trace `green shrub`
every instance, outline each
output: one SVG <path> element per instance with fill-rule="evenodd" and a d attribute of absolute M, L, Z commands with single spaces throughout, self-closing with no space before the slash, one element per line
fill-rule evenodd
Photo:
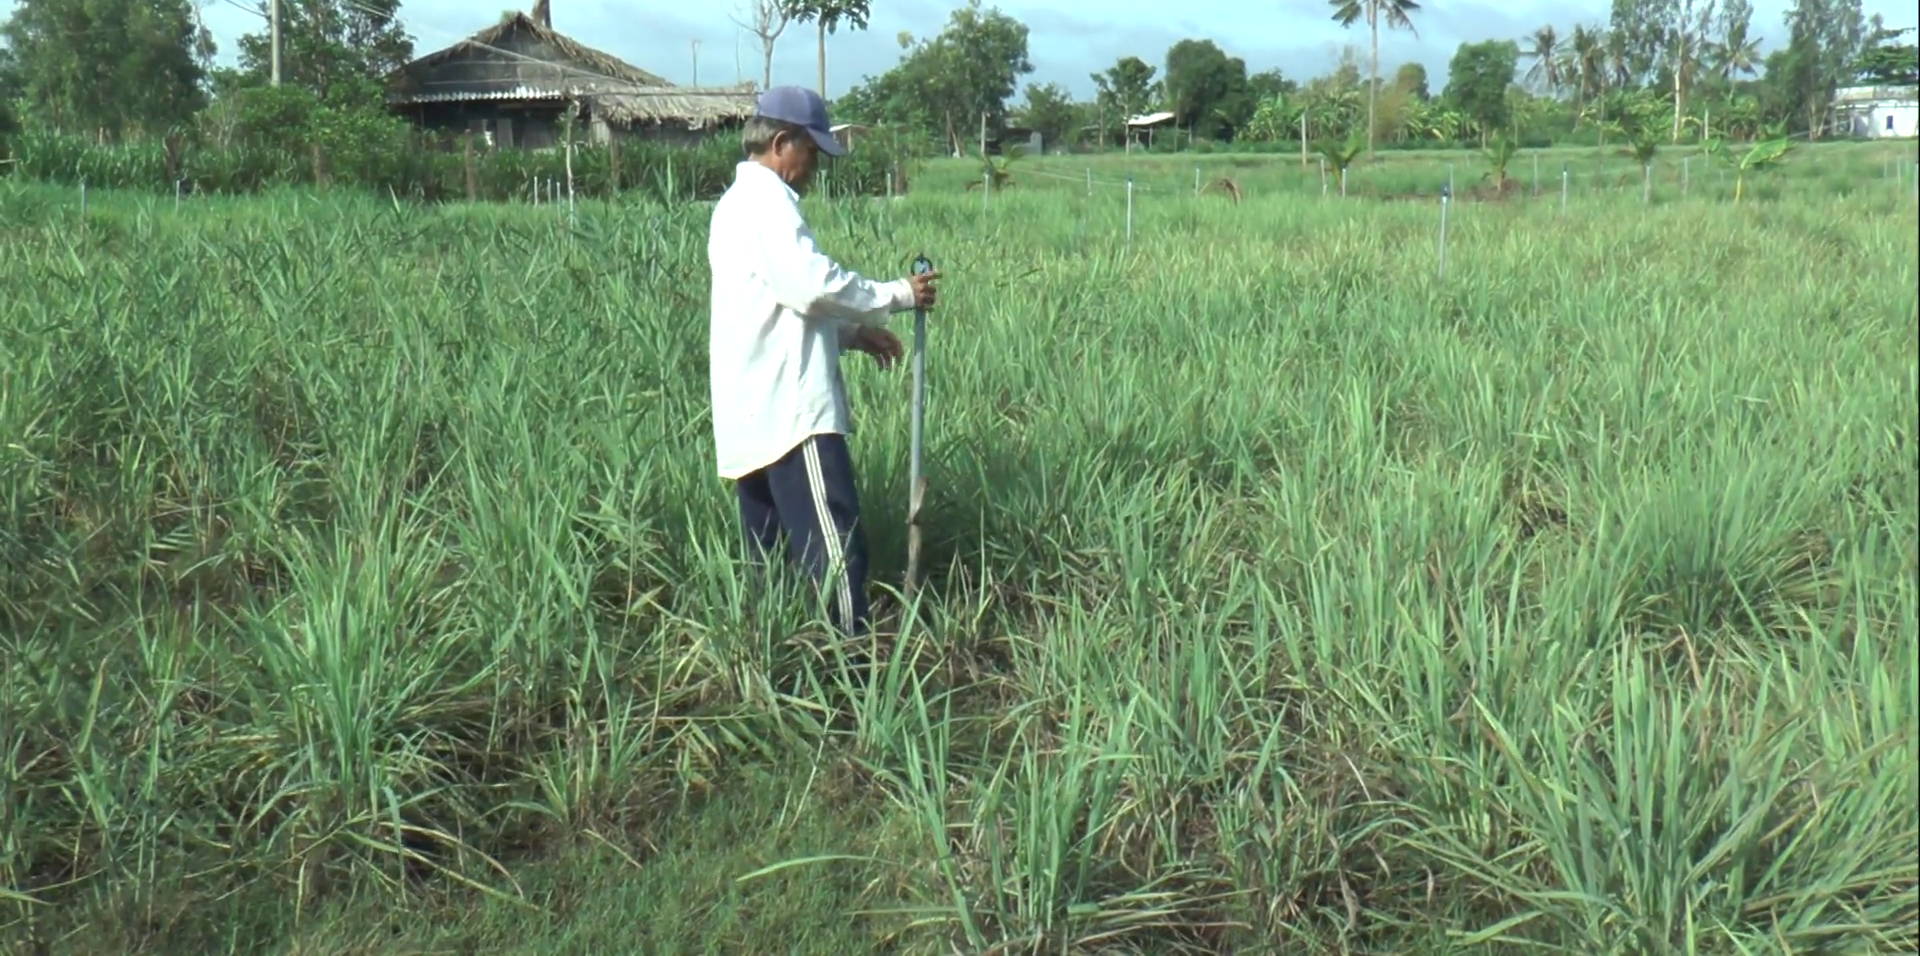
<path fill-rule="evenodd" d="M 180 130 L 160 141 L 98 142 L 88 137 L 44 128 L 23 129 L 11 138 L 12 174 L 36 181 L 114 189 L 245 195 L 287 185 L 335 185 L 431 202 L 468 198 L 466 143 L 462 135 L 420 131 L 372 106 L 362 95 L 323 101 L 302 88 L 285 86 L 242 90 L 203 112 L 193 128 Z M 562 195 L 570 178 L 575 197 L 602 198 L 638 193 L 660 199 L 707 199 L 717 197 L 731 181 L 742 152 L 737 137 L 723 131 L 699 145 L 689 147 L 636 138 L 609 145 L 576 144 L 570 159 L 565 149 L 494 149 L 474 144 L 472 198 L 490 201 L 532 200 L 539 183 L 554 183 Z M 885 195 L 888 173 L 917 153 L 908 139 L 881 135 L 864 138 L 852 155 L 829 162 L 822 175 L 833 194 Z"/>

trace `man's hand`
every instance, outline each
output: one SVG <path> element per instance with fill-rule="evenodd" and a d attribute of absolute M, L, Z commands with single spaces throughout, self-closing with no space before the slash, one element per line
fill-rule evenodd
<path fill-rule="evenodd" d="M 937 289 L 932 283 L 941 276 L 937 270 L 908 277 L 914 293 L 914 309 L 931 309 L 936 305 Z"/>
<path fill-rule="evenodd" d="M 848 347 L 871 355 L 883 371 L 888 370 L 904 355 L 904 345 L 896 335 L 887 329 L 862 325 L 853 331 Z"/>

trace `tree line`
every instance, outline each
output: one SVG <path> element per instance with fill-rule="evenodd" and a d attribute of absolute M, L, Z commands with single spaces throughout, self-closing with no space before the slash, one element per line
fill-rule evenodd
<path fill-rule="evenodd" d="M 1058 82 L 1034 82 L 1027 26 L 1000 9 L 969 0 L 932 36 L 899 35 L 902 56 L 894 66 L 833 98 L 838 116 L 903 132 L 902 149 L 961 154 L 1013 125 L 1039 131 L 1049 144 L 1086 149 L 1112 148 L 1128 139 L 1127 118 L 1158 110 L 1172 114 L 1173 144 L 1275 146 L 1297 141 L 1364 140 L 1366 147 L 1483 143 L 1495 137 L 1537 145 L 1638 134 L 1663 126 L 1669 139 L 1828 133 L 1834 91 L 1855 84 L 1913 86 L 1920 78 L 1912 32 L 1862 15 L 1860 0 L 1793 0 L 1784 17 L 1786 45 L 1762 51 L 1750 0 L 1615 0 L 1607 22 L 1544 25 L 1527 36 L 1462 43 L 1453 55 L 1444 88 L 1434 93 L 1422 65 L 1407 62 L 1383 77 L 1378 52 L 1381 31 L 1417 31 L 1427 11 L 1415 0 L 1329 0 L 1327 15 L 1337 24 L 1367 31 L 1365 52 L 1349 48 L 1331 71 L 1297 80 L 1276 65 L 1255 71 L 1210 38 L 1182 38 L 1153 61 L 1131 54 L 1092 76 L 1094 96 L 1078 101 Z M 216 47 L 192 0 L 19 0 L 0 30 L 0 135 L 83 135 L 99 143 L 167 140 L 297 154 L 321 139 L 348 149 L 396 148 L 407 127 L 385 111 L 382 78 L 414 57 L 414 43 L 399 21 L 400 0 L 281 0 L 281 86 L 272 85 L 266 0 L 250 0 L 260 26 L 238 38 L 237 66 L 215 67 Z M 871 0 L 748 0 L 742 25 L 760 37 L 769 75 L 774 44 L 791 23 L 812 25 L 824 90 L 828 35 L 870 24 Z"/>
<path fill-rule="evenodd" d="M 13 130 L 38 127 L 90 134 L 102 139 L 163 136 L 205 121 L 210 108 L 237 113 L 248 93 L 269 87 L 272 55 L 267 0 L 254 0 L 248 8 L 259 17 L 259 27 L 237 39 L 238 63 L 233 67 L 215 67 L 217 47 L 192 0 L 18 0 L 0 33 L 0 120 Z M 383 109 L 380 78 L 413 58 L 414 43 L 398 21 L 399 0 L 281 0 L 281 83 L 335 108 Z"/>
<path fill-rule="evenodd" d="M 1381 75 L 1378 52 L 1381 30 L 1417 30 L 1424 9 L 1414 0 L 1329 0 L 1328 16 L 1340 25 L 1368 30 L 1367 56 L 1349 48 L 1330 72 L 1297 81 L 1275 65 L 1256 71 L 1208 38 L 1181 39 L 1154 62 L 1129 54 L 1093 76 L 1094 97 L 1078 101 L 1058 82 L 1028 82 L 1018 104 L 1011 94 L 1034 69 L 1027 53 L 1028 29 L 1014 17 L 971 0 L 932 38 L 899 37 L 904 52 L 895 66 L 836 99 L 836 110 L 849 119 L 916 130 L 935 150 L 968 153 L 983 124 L 992 132 L 1010 124 L 1039 132 L 1048 144 L 1094 149 L 1123 142 L 1128 118 L 1161 111 L 1171 113 L 1176 142 L 1259 143 L 1356 138 L 1399 146 L 1484 142 L 1498 136 L 1535 143 L 1597 141 L 1665 124 L 1669 139 L 1777 135 L 1829 136 L 1835 90 L 1858 84 L 1911 87 L 1920 79 L 1912 28 L 1896 29 L 1863 14 L 1859 0 L 1794 0 L 1784 16 L 1787 44 L 1762 52 L 1751 0 L 1615 0 L 1607 23 L 1544 25 L 1528 36 L 1461 43 L 1452 56 L 1444 89 L 1433 93 L 1422 64 L 1403 63 L 1387 79 Z"/>
<path fill-rule="evenodd" d="M 280 0 L 280 52 L 277 84 L 266 1 L 251 0 L 261 26 L 237 38 L 237 65 L 215 66 L 216 46 L 191 0 L 19 0 L 0 32 L 0 170 L 35 180 L 160 191 L 242 193 L 283 185 L 340 184 L 422 199 L 565 200 L 567 184 L 578 198 L 643 193 L 669 199 L 716 194 L 730 178 L 739 148 L 719 139 L 691 149 L 645 139 L 577 149 L 571 158 L 549 151 L 476 149 L 456 136 L 418 131 L 386 107 L 385 77 L 416 57 L 414 42 L 399 20 L 399 0 Z M 831 169 L 828 188 L 838 192 L 885 193 L 895 172 L 885 150 L 865 150 Z M 864 25 L 864 4 L 853 0 L 793 0 L 791 16 L 818 24 L 824 35 L 843 24 Z"/>

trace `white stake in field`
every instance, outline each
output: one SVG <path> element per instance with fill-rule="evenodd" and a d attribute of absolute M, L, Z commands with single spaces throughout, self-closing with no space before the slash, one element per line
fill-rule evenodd
<path fill-rule="evenodd" d="M 927 310 L 917 306 L 914 311 L 913 346 L 913 376 L 910 418 L 910 456 L 907 571 L 903 594 L 910 602 L 917 589 L 921 556 L 921 512 L 925 497 L 925 482 L 923 474 L 923 443 L 926 384 Z M 916 276 L 933 272 L 932 262 L 922 255 L 913 262 L 912 271 Z"/>

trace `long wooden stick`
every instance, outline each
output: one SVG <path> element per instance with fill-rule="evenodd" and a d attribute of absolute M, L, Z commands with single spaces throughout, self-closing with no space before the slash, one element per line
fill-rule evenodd
<path fill-rule="evenodd" d="M 912 599 L 918 588 L 921 554 L 921 516 L 926 487 L 923 471 L 923 444 L 925 397 L 925 375 L 927 340 L 926 309 L 917 307 L 914 311 L 913 389 L 911 411 L 910 478 L 910 494 L 907 518 L 908 530 L 908 553 L 904 594 L 908 601 Z M 914 263 L 913 272 L 917 275 L 932 271 L 932 264 L 926 257 L 920 257 Z"/>

